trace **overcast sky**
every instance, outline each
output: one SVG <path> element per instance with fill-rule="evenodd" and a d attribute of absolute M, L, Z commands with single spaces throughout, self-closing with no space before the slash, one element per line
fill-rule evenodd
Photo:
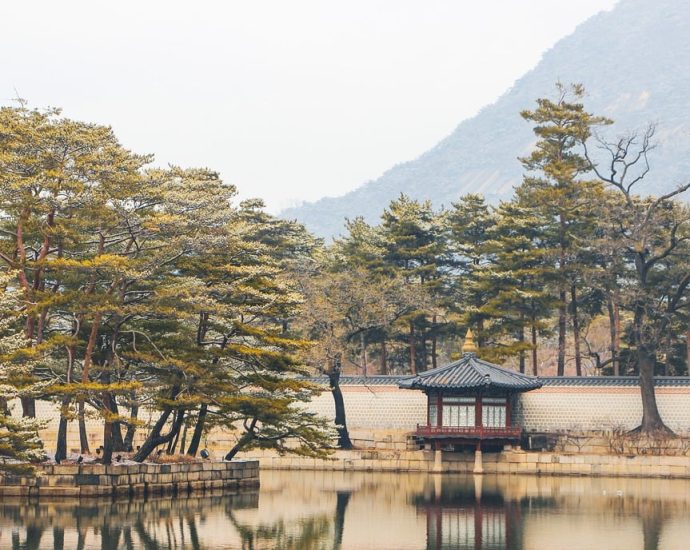
<path fill-rule="evenodd" d="M 112 125 L 124 145 L 140 153 L 155 153 L 157 165 L 205 166 L 219 171 L 225 181 L 237 185 L 242 197 L 262 196 L 273 212 L 301 201 L 343 194 L 400 162 L 413 159 L 447 135 L 460 122 L 500 96 L 518 78 L 537 63 L 542 53 L 591 15 L 612 7 L 616 0 L 345 0 L 196 1 L 120 0 L 106 3 L 94 0 L 4 1 L 0 15 L 0 102 L 7 105 L 17 93 L 36 107 L 58 106 L 71 118 Z"/>

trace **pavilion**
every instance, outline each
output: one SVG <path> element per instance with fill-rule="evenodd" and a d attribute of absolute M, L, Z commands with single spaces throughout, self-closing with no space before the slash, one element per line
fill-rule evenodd
<path fill-rule="evenodd" d="M 473 446 L 479 454 L 475 469 L 481 471 L 481 445 L 494 447 L 517 442 L 521 439 L 522 428 L 513 422 L 513 408 L 517 394 L 540 388 L 542 384 L 539 378 L 519 373 L 479 359 L 471 330 L 468 330 L 462 350 L 463 354 L 459 360 L 406 379 L 398 383 L 401 388 L 423 390 L 427 395 L 427 424 L 418 425 L 415 435 L 433 450 L 438 451 L 450 447 Z"/>

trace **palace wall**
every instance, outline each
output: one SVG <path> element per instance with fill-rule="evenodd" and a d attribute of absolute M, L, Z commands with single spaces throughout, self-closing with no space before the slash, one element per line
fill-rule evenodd
<path fill-rule="evenodd" d="M 526 431 L 547 432 L 611 430 L 617 428 L 629 430 L 638 425 L 643 414 L 639 390 L 634 379 L 569 378 L 560 380 L 546 378 L 544 388 L 518 396 L 515 411 L 515 419 Z M 426 422 L 426 396 L 420 391 L 398 389 L 398 377 L 373 377 L 365 382 L 361 377 L 344 377 L 342 388 L 346 409 L 348 426 L 355 444 L 362 448 L 380 448 L 404 450 L 408 448 L 408 434 Z M 678 433 L 690 433 L 690 378 L 670 378 L 659 382 L 656 390 L 659 409 L 666 424 Z M 58 408 L 49 402 L 38 402 L 36 415 L 47 423 L 42 435 L 48 449 L 53 450 L 58 423 Z M 219 453 L 228 450 L 235 441 L 236 433 L 224 431 L 211 433 L 203 443 L 208 449 Z M 330 393 L 327 389 L 307 406 L 309 410 L 329 418 L 334 418 L 334 404 Z M 102 425 L 100 419 L 91 414 L 87 419 L 87 431 L 92 451 L 100 445 L 102 440 Z M 79 439 L 76 421 L 71 421 L 68 430 L 68 449 L 78 453 Z M 146 424 L 155 421 L 157 414 L 143 412 L 138 418 Z M 17 402 L 14 406 L 14 415 L 21 411 Z M 140 441 L 141 429 L 134 445 Z"/>

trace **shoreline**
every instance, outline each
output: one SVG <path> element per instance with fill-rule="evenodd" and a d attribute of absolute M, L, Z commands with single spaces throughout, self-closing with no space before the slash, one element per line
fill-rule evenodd
<path fill-rule="evenodd" d="M 617 455 L 608 455 L 510 450 L 492 453 L 482 452 L 480 468 L 477 472 L 476 456 L 474 452 L 366 450 L 336 451 L 330 460 L 285 456 L 281 456 L 271 453 L 247 453 L 247 457 L 258 461 L 262 470 L 350 471 L 357 472 L 387 472 L 445 474 L 499 474 L 541 476 L 633 477 L 631 478 L 690 479 L 690 457 L 683 456 Z"/>

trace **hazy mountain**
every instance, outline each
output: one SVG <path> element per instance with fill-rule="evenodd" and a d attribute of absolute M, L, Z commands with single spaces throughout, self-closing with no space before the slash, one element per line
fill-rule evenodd
<path fill-rule="evenodd" d="M 521 180 L 522 168 L 516 158 L 528 152 L 534 140 L 530 125 L 518 115 L 521 110 L 534 107 L 536 98 L 554 94 L 554 83 L 558 80 L 564 83 L 581 82 L 587 87 L 586 107 L 592 112 L 609 116 L 616 121 L 611 133 L 620 134 L 646 126 L 650 121 L 658 124 L 657 137 L 659 145 L 652 157 L 652 171 L 648 177 L 647 189 L 652 192 L 668 188 L 690 177 L 690 2 L 686 0 L 620 0 L 613 10 L 595 15 L 545 53 L 540 63 L 523 77 L 495 103 L 484 108 L 475 116 L 460 123 L 453 133 L 415 160 L 394 166 L 380 177 L 341 197 L 327 198 L 283 211 L 282 217 L 299 219 L 319 236 L 332 237 L 342 232 L 344 219 L 361 215 L 374 223 L 387 203 L 402 192 L 419 199 L 431 199 L 435 205 L 447 204 L 468 192 L 482 192 L 491 202 L 510 197 L 514 185 Z"/>

